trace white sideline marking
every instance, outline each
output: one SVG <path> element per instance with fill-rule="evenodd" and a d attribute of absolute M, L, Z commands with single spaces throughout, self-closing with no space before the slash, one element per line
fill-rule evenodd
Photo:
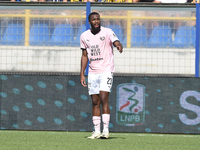
<path fill-rule="evenodd" d="M 191 135 L 179 134 L 181 135 L 175 134 L 153 134 L 155 133 L 149 134 L 150 133 L 144 134 L 133 134 L 135 133 L 131 134 L 125 134 L 121 133 L 123 134 L 118 133 L 120 134 L 116 134 L 112 133 L 114 134 L 111 133 L 110 135 L 117 135 L 121 134 L 119 135 L 130 136 L 130 135 L 137 136 L 153 136 L 157 137 L 155 136 L 160 137 L 167 137 L 167 136 L 171 137 L 169 136 L 173 137 L 171 136 L 176 137 L 200 137 L 197 135 Z"/>
<path fill-rule="evenodd" d="M 169 134 L 165 133 L 167 134 L 151 133 L 145 133 L 143 134 L 139 133 L 141 134 L 133 133 L 110 133 L 111 136 L 120 136 L 118 135 L 127 136 L 142 136 L 146 137 L 144 136 L 148 137 L 147 136 L 151 137 L 155 136 L 153 137 L 168 137 L 166 136 L 171 137 L 186 137 L 186 138 L 190 137 L 191 139 L 191 137 L 195 138 L 193 137 L 197 138 L 200 137 L 200 135 L 199 134 L 195 135 L 185 134 Z M 69 131 L 71 132 L 65 131 L 18 131 L 14 130 L 16 131 L 8 130 L 0 130 L 0 132 L 4 132 L 5 134 L 5 132 L 9 133 L 18 132 L 28 132 L 37 133 L 46 132 L 48 134 L 64 134 L 62 133 L 67 134 L 78 134 L 82 133 L 83 134 L 87 134 L 91 132 L 73 132 Z"/>

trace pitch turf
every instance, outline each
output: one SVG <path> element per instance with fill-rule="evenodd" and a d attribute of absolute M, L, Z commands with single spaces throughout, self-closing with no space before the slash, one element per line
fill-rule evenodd
<path fill-rule="evenodd" d="M 92 134 L 89 132 L 70 132 L 36 131 L 20 131 L 0 130 L 0 150 L 200 150 L 200 135 L 176 134 L 160 134 L 138 133 L 110 133 L 110 139 L 94 139 L 96 140 L 87 139 L 86 137 Z"/>

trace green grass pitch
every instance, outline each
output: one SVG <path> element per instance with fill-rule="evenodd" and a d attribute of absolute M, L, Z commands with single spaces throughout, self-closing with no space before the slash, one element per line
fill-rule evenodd
<path fill-rule="evenodd" d="M 0 150 L 200 150 L 200 135 L 180 134 L 161 134 L 139 133 L 110 133 L 110 139 L 96 139 L 92 140 L 86 138 L 92 134 L 89 132 L 72 132 L 50 131 L 23 131 L 13 130 L 15 131 L 9 130 L 0 130 Z"/>

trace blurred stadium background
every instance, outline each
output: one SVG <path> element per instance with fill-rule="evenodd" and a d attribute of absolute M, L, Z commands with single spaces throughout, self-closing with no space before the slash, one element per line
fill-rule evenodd
<path fill-rule="evenodd" d="M 79 76 L 81 51 L 79 47 L 80 34 L 87 29 L 86 14 L 92 11 L 96 11 L 100 13 L 103 26 L 112 28 L 119 38 L 124 47 L 124 53 L 120 54 L 114 49 L 115 57 L 116 77 L 111 95 L 112 102 L 110 104 L 111 112 L 113 119 L 110 125 L 111 131 L 116 132 L 148 132 L 171 133 L 200 133 L 199 118 L 199 98 L 198 94 L 199 86 L 199 78 L 192 78 L 199 75 L 199 34 L 199 20 L 197 12 L 199 13 L 199 4 L 161 4 L 139 3 L 86 3 L 77 2 L 75 3 L 36 3 L 27 3 L 23 2 L 15 3 L 10 3 L 0 2 L 0 73 L 1 129 L 50 130 L 88 131 L 92 130 L 90 99 L 87 94 L 87 89 L 83 89 L 79 84 Z M 139 113 L 135 110 L 131 116 L 126 115 L 119 117 L 118 109 L 121 98 L 118 94 L 121 86 L 128 86 L 135 89 L 136 94 L 139 88 L 143 91 L 136 98 L 141 102 L 139 108 L 142 107 Z M 190 108 L 184 105 L 184 102 L 191 106 Z M 126 100 L 128 94 L 124 92 Z M 189 96 L 193 97 L 188 100 Z"/>
<path fill-rule="evenodd" d="M 113 29 L 116 33 L 125 48 L 125 53 L 121 55 L 116 52 L 115 59 L 116 73 L 137 74 L 173 74 L 195 76 L 195 54 L 196 32 L 196 9 L 195 5 L 189 4 L 180 5 L 176 6 L 172 5 L 152 5 L 148 3 L 144 5 L 135 3 L 131 4 L 121 3 L 111 3 L 105 4 L 93 3 L 90 11 L 98 11 L 101 15 L 102 25 Z M 64 3 L 52 6 L 52 4 L 44 3 L 40 4 L 40 8 L 34 5 L 23 4 L 17 3 L 17 5 L 2 6 L 0 14 L 1 19 L 0 26 L 1 59 L 0 67 L 0 71 L 10 72 L 79 72 L 80 70 L 80 57 L 81 55 L 79 47 L 80 34 L 86 30 L 86 9 L 85 4 L 81 3 L 77 4 L 68 4 Z"/>

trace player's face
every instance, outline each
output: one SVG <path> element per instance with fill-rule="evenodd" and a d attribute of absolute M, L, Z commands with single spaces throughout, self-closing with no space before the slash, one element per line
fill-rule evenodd
<path fill-rule="evenodd" d="M 94 16 L 93 14 L 90 18 L 90 21 L 89 22 L 93 31 L 99 31 L 100 29 L 100 16 L 96 14 Z"/>

